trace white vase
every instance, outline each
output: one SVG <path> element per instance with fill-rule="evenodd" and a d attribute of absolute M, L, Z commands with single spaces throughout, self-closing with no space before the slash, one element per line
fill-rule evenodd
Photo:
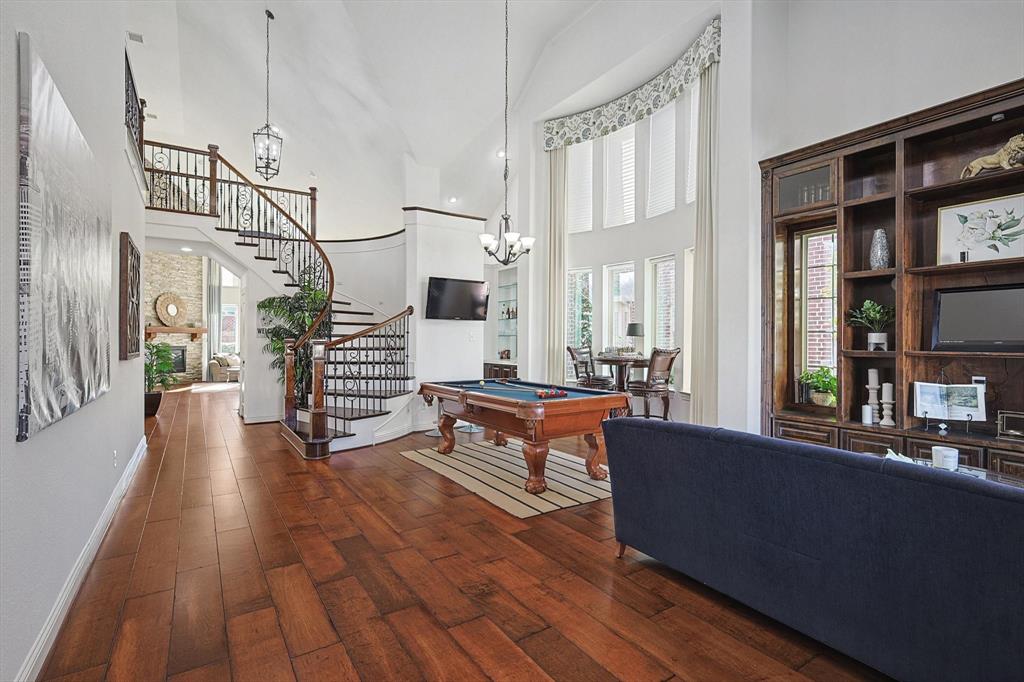
<path fill-rule="evenodd" d="M 867 335 L 867 348 L 871 351 L 888 351 L 888 333 L 884 332 L 869 332 Z"/>

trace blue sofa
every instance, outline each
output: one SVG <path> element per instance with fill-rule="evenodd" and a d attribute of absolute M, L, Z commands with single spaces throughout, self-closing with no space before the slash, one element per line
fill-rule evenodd
<path fill-rule="evenodd" d="M 617 540 L 819 641 L 902 681 L 1024 680 L 1024 489 L 978 480 L 965 475 L 828 448 L 721 429 L 632 418 L 604 421 Z"/>

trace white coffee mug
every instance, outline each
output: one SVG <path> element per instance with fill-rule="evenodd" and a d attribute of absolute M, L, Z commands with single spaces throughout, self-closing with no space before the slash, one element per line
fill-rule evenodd
<path fill-rule="evenodd" d="M 942 446 L 934 446 L 932 449 L 932 463 L 933 467 L 942 468 L 954 471 L 958 468 L 959 458 L 959 452 L 957 448 Z"/>

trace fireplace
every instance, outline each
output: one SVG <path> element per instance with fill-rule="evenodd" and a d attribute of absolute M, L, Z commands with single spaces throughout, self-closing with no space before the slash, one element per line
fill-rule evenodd
<path fill-rule="evenodd" d="M 173 366 L 173 371 L 176 373 L 184 373 L 186 370 L 186 363 L 185 358 L 186 350 L 186 346 L 171 346 L 170 348 Z"/>

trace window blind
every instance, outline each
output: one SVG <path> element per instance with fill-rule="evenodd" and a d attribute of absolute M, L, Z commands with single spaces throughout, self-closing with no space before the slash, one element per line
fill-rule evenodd
<path fill-rule="evenodd" d="M 675 260 L 673 256 L 653 260 L 651 274 L 654 293 L 653 310 L 653 335 L 654 347 L 665 349 L 675 347 L 675 294 L 676 290 L 675 269 Z"/>
<path fill-rule="evenodd" d="M 676 137 L 675 133 L 676 113 L 675 103 L 672 101 L 654 113 L 651 118 L 650 131 L 650 156 L 646 216 L 650 218 L 675 209 L 675 184 Z"/>
<path fill-rule="evenodd" d="M 592 230 L 593 222 L 593 203 L 592 199 L 593 177 L 593 141 L 586 141 L 571 145 L 567 149 L 567 232 L 572 233 Z"/>
<path fill-rule="evenodd" d="M 631 125 L 605 136 L 605 197 L 604 226 L 609 227 L 633 223 L 635 218 L 635 126 Z"/>
<path fill-rule="evenodd" d="M 700 81 L 699 77 L 689 89 L 690 105 L 688 139 L 686 191 L 686 203 L 692 203 L 696 200 L 697 183 L 698 126 L 699 122 L 700 100 Z"/>

